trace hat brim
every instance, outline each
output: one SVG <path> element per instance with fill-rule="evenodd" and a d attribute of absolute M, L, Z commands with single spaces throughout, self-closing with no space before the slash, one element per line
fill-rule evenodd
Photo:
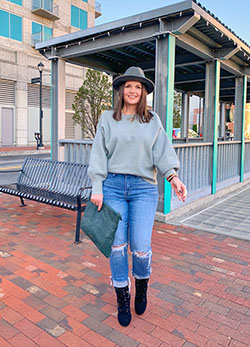
<path fill-rule="evenodd" d="M 129 75 L 122 75 L 124 76 L 119 76 L 115 78 L 113 82 L 113 86 L 115 90 L 119 90 L 120 86 L 127 81 L 138 81 L 142 83 L 145 87 L 147 91 L 148 95 L 149 94 L 154 91 L 154 84 L 150 79 L 137 76 Z"/>

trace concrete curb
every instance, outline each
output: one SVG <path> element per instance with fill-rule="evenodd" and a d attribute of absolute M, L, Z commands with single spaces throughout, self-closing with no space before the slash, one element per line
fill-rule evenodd
<path fill-rule="evenodd" d="M 170 223 L 170 222 L 175 220 L 175 224 L 176 223 L 176 219 L 190 213 L 192 211 L 196 210 L 200 210 L 208 206 L 214 202 L 214 201 L 219 199 L 235 191 L 235 190 L 239 190 L 249 184 L 250 184 L 250 177 L 243 182 L 234 184 L 218 191 L 213 195 L 212 194 L 201 198 L 186 205 L 172 211 L 168 214 L 164 214 L 161 212 L 156 212 L 155 220 L 160 221 L 158 222 Z"/>
<path fill-rule="evenodd" d="M 52 151 L 48 150 L 31 150 L 29 151 L 14 151 L 0 152 L 0 157 L 9 156 L 28 155 L 26 156 L 30 155 L 33 155 L 48 154 Z"/>

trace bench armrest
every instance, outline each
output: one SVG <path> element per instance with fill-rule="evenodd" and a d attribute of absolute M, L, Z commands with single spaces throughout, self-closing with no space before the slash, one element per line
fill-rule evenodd
<path fill-rule="evenodd" d="M 77 196 L 80 196 L 82 191 L 86 190 L 87 189 L 92 189 L 92 186 L 88 186 L 90 187 L 83 187 L 79 189 Z"/>
<path fill-rule="evenodd" d="M 81 194 L 84 190 L 88 189 L 92 189 L 92 187 L 90 186 L 88 187 L 83 187 L 78 190 L 77 197 L 77 202 L 79 208 L 81 205 Z"/>

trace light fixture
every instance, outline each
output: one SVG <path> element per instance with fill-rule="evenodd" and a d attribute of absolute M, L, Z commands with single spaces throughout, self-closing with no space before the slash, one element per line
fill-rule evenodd
<path fill-rule="evenodd" d="M 37 66 L 39 72 L 43 72 L 45 67 L 43 63 L 41 61 Z"/>

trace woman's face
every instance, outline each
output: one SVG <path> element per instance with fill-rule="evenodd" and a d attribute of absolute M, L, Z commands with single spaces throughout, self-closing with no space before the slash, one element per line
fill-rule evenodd
<path fill-rule="evenodd" d="M 134 105 L 138 104 L 141 98 L 142 92 L 142 86 L 141 82 L 135 81 L 127 81 L 124 86 L 124 96 L 123 94 L 124 104 L 127 105 Z"/>

